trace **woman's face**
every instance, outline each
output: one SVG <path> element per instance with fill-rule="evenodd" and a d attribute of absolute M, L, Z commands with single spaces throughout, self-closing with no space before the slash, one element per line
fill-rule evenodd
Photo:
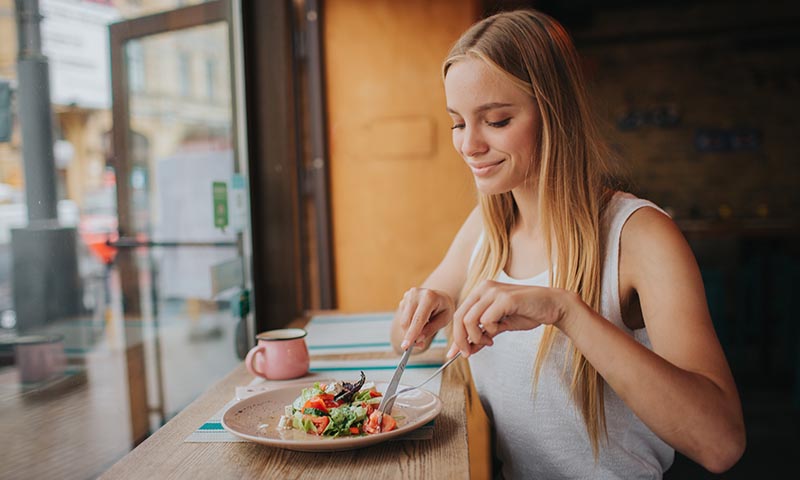
<path fill-rule="evenodd" d="M 453 120 L 453 144 L 473 173 L 478 190 L 484 194 L 495 194 L 504 193 L 522 185 L 534 175 L 534 162 L 539 126 L 539 115 L 535 101 L 507 78 L 479 59 L 464 59 L 451 65 L 445 79 L 445 90 L 447 102 L 447 109 Z"/>

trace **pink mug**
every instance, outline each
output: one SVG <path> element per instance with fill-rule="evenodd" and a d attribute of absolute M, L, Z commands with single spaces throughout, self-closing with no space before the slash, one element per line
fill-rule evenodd
<path fill-rule="evenodd" d="M 30 335 L 17 338 L 15 349 L 15 362 L 19 370 L 19 379 L 21 383 L 33 383 L 42 382 L 62 374 L 66 365 L 66 359 L 64 347 L 63 336 L 59 335 Z"/>
<path fill-rule="evenodd" d="M 282 380 L 300 377 L 304 376 L 309 370 L 309 355 L 305 339 L 307 333 L 304 329 L 296 328 L 272 330 L 261 333 L 256 336 L 258 342 L 248 353 L 245 359 L 245 364 L 247 368 L 253 375 L 262 377 L 270 380 Z"/>

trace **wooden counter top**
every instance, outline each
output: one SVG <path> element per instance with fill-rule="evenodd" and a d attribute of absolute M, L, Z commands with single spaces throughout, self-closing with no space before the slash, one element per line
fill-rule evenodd
<path fill-rule="evenodd" d="M 310 453 L 290 451 L 252 443 L 189 443 L 183 442 L 195 429 L 233 398 L 237 386 L 247 385 L 253 378 L 241 364 L 102 475 L 101 479 L 157 479 L 182 478 L 190 479 L 265 478 L 306 478 L 318 480 L 365 478 L 386 479 L 435 478 L 441 479 L 488 478 L 490 474 L 489 437 L 488 423 L 472 386 L 467 360 L 460 359 L 444 371 L 440 395 L 444 405 L 442 413 L 437 417 L 432 440 L 417 441 L 390 441 L 358 450 L 339 452 Z M 311 359 L 347 359 L 366 358 L 365 354 L 358 355 L 314 356 Z M 445 349 L 439 347 L 421 355 L 443 358 Z M 395 358 L 388 354 L 368 354 L 369 358 Z"/>

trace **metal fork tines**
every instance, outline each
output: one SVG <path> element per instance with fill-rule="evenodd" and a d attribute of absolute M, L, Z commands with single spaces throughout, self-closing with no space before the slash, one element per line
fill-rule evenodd
<path fill-rule="evenodd" d="M 390 414 L 397 397 L 402 394 L 422 387 L 438 375 L 461 355 L 461 352 L 458 352 L 425 380 L 422 382 L 414 386 L 404 388 L 385 398 L 381 405 L 384 409 L 380 410 L 383 414 Z M 382 421 L 382 414 L 380 418 Z"/>

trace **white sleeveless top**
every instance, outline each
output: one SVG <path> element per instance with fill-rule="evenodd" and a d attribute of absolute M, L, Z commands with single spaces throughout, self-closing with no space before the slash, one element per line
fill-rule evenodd
<path fill-rule="evenodd" d="M 608 441 L 601 436 L 599 459 L 595 461 L 584 422 L 569 393 L 570 365 L 563 371 L 567 343 L 565 335 L 557 334 L 550 353 L 542 369 L 535 398 L 532 389 L 534 363 L 543 328 L 539 327 L 530 331 L 506 332 L 494 337 L 494 345 L 483 349 L 468 359 L 476 388 L 493 427 L 496 459 L 500 462 L 502 479 L 660 479 L 673 460 L 675 451 L 644 425 L 606 383 L 604 394 Z M 601 312 L 604 317 L 648 348 L 652 348 L 645 329 L 633 331 L 624 326 L 621 316 L 619 289 L 619 246 L 622 227 L 633 212 L 645 206 L 664 212 L 650 202 L 619 191 L 611 200 L 603 219 L 602 228 L 607 234 L 603 248 L 605 259 L 603 270 Z M 514 279 L 501 272 L 496 279 L 500 282 L 526 285 L 549 286 L 549 273 L 545 272 L 528 279 Z M 482 240 L 482 235 L 473 253 L 474 257 Z"/>

